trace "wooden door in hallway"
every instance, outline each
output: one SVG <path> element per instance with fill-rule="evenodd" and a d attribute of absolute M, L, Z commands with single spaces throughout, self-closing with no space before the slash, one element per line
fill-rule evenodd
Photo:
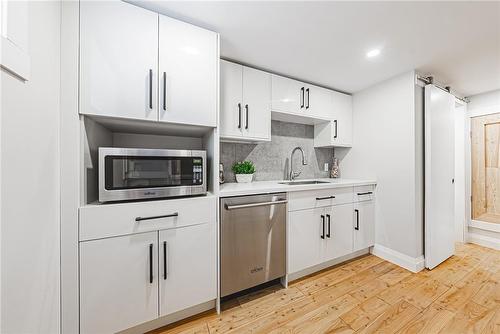
<path fill-rule="evenodd" d="M 500 223 L 500 113 L 471 118 L 471 156 L 472 178 L 472 219 L 482 221 L 493 223 Z"/>

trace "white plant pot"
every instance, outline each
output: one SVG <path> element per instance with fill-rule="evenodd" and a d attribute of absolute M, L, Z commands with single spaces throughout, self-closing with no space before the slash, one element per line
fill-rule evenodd
<path fill-rule="evenodd" d="M 238 183 L 248 183 L 252 182 L 253 176 L 255 174 L 234 174 L 236 175 L 236 179 Z"/>

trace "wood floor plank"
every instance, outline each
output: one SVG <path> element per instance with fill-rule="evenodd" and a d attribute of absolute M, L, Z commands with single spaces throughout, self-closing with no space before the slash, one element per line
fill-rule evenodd
<path fill-rule="evenodd" d="M 372 255 L 365 256 L 293 282 L 287 290 L 277 285 L 225 302 L 222 306 L 222 312 L 219 316 L 213 310 L 156 330 L 149 334 L 280 333 L 351 333 L 355 332 L 412 333 L 428 334 L 437 333 L 453 334 L 457 333 L 500 334 L 500 251 L 469 244 L 457 244 L 455 255 L 431 271 L 427 270 L 414 274 Z"/>
<path fill-rule="evenodd" d="M 481 333 L 486 327 L 495 314 L 495 310 L 490 310 L 471 301 L 470 301 L 461 308 L 440 332 L 441 333 L 452 333 L 456 334 L 467 333 Z"/>
<path fill-rule="evenodd" d="M 440 332 L 453 317 L 454 313 L 445 309 L 433 306 L 430 306 L 422 312 L 401 329 L 400 334 L 436 334 Z"/>
<path fill-rule="evenodd" d="M 420 313 L 420 309 L 401 299 L 400 301 L 393 305 L 392 305 L 384 312 L 379 316 L 370 324 L 359 332 L 364 334 L 373 333 L 396 333 L 416 316 Z"/>
<path fill-rule="evenodd" d="M 377 297 L 373 297 L 363 302 L 354 308 L 345 313 L 340 316 L 341 319 L 354 330 L 357 331 L 362 328 L 366 326 L 377 318 L 381 314 L 387 310 L 390 306 L 389 304 Z"/>

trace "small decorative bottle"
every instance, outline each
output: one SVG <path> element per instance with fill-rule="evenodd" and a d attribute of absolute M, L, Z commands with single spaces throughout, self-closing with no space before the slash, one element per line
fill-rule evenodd
<path fill-rule="evenodd" d="M 220 163 L 219 166 L 219 183 L 222 184 L 225 182 L 224 177 L 224 167 L 222 163 Z"/>
<path fill-rule="evenodd" d="M 339 178 L 340 176 L 340 172 L 338 158 L 333 157 L 332 167 L 330 171 L 330 178 Z"/>

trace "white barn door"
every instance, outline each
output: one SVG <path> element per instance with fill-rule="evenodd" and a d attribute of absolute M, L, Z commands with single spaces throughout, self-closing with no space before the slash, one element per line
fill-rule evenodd
<path fill-rule="evenodd" d="M 455 123 L 455 97 L 433 85 L 425 85 L 425 92 L 425 264 L 426 268 L 432 269 L 454 254 L 455 231 L 454 226 L 454 199 L 455 143 L 454 131 Z"/>

